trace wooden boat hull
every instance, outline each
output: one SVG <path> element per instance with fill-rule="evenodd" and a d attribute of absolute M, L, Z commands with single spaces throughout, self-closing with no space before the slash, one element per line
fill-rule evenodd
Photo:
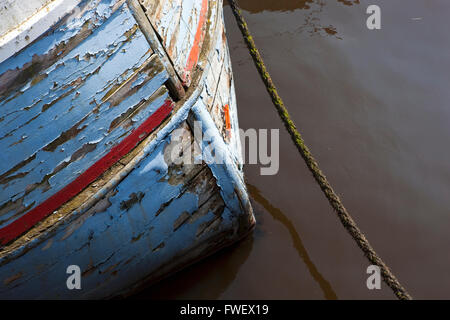
<path fill-rule="evenodd" d="M 1 203 L 0 208 L 0 298 L 5 299 L 97 299 L 126 295 L 143 285 L 156 281 L 242 238 L 254 227 L 254 220 L 243 177 L 236 105 L 229 53 L 224 31 L 221 1 L 184 1 L 181 10 L 178 1 L 141 1 L 141 6 L 158 35 L 165 52 L 153 47 L 131 1 L 104 0 L 83 2 L 78 10 L 13 56 L 0 63 L 0 115 L 4 124 L 0 132 L 0 144 L 5 151 L 0 166 Z M 67 268 L 74 265 L 81 269 L 81 289 L 69 290 Z M 170 85 L 173 70 L 187 92 L 180 98 Z M 210 149 L 210 140 L 214 140 L 215 152 L 221 151 L 224 161 L 217 164 Z M 185 162 L 172 161 L 175 152 L 185 155 Z M 194 150 L 203 150 L 200 160 Z M 201 138 L 205 134 L 211 137 L 209 141 Z M 168 70 L 165 57 L 172 63 Z"/>

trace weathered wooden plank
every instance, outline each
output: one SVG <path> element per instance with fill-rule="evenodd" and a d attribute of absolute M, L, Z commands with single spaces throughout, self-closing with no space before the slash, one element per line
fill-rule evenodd
<path fill-rule="evenodd" d="M 0 242 L 4 245 L 10 242 L 25 232 L 52 213 L 72 198 L 79 194 L 82 190 L 101 176 L 106 171 L 123 157 L 133 150 L 133 148 L 162 123 L 162 121 L 173 111 L 173 103 L 168 100 L 140 126 L 116 146 L 115 146 L 106 154 L 78 176 L 63 188 L 16 220 L 4 227 L 0 229 Z"/>
<path fill-rule="evenodd" d="M 38 83 L 31 83 L 21 90 L 19 95 L 14 98 L 0 101 L 0 109 L 3 119 L 0 134 L 0 149 L 7 151 L 0 155 L 0 186 L 2 190 L 0 198 L 0 226 L 7 225 L 55 194 L 105 156 L 121 141 L 142 124 L 169 98 L 167 90 L 162 87 L 169 77 L 158 57 L 152 51 L 128 8 L 125 5 L 113 13 L 103 24 L 57 62 L 39 73 L 45 75 Z"/>
<path fill-rule="evenodd" d="M 48 31 L 41 38 L 33 42 L 28 43 L 27 47 L 20 51 L 12 51 L 14 55 L 0 64 L 0 101 L 9 96 L 11 98 L 21 94 L 19 89 L 26 84 L 32 84 L 40 81 L 45 75 L 40 73 L 62 59 L 95 31 L 119 9 L 124 0 L 94 0 L 82 2 L 77 8 L 74 13 L 68 15 L 63 19 L 55 19 L 55 25 L 49 30 L 45 29 L 41 32 Z M 2 46 L 0 50 L 10 52 L 13 49 Z M 40 28 L 30 27 L 30 32 Z"/>
<path fill-rule="evenodd" d="M 222 136 L 234 158 L 235 163 L 242 169 L 242 158 L 237 107 L 232 69 L 230 55 L 226 36 L 223 15 L 221 11 L 220 16 L 217 20 L 217 29 L 220 30 L 220 36 L 215 38 L 213 54 L 208 58 L 208 63 L 210 67 L 208 72 L 210 73 L 205 84 L 207 88 L 204 98 L 205 103 L 217 128 Z"/>
<path fill-rule="evenodd" d="M 64 272 L 61 276 L 58 271 L 69 261 L 73 261 L 81 267 L 83 274 L 83 292 L 76 292 L 86 298 L 94 297 L 106 287 L 108 292 L 119 292 L 127 288 L 123 284 L 137 282 L 143 277 L 159 271 L 159 267 L 173 261 L 174 256 L 180 252 L 212 241 L 211 246 L 217 246 L 217 233 L 230 228 L 229 213 L 220 195 L 215 178 L 209 168 L 204 164 L 180 166 L 171 162 L 166 162 L 173 148 L 174 139 L 168 139 L 171 143 L 162 143 L 152 155 L 138 166 L 118 187 L 110 192 L 94 207 L 54 235 L 50 241 L 44 243 L 14 260 L 14 268 L 4 261 L 1 274 L 6 278 L 0 279 L 0 295 L 27 297 L 45 296 L 46 292 L 39 291 L 38 286 L 43 280 L 38 272 L 29 273 L 34 267 L 25 262 L 33 259 L 33 265 L 48 274 L 53 274 L 52 282 L 64 281 Z M 188 139 L 183 140 L 183 150 L 191 148 L 194 140 L 187 126 L 183 123 Z M 54 292 L 63 297 L 70 297 L 73 293 L 63 287 L 54 286 Z M 223 243 L 227 243 L 231 238 L 221 237 Z M 15 276 L 18 272 L 13 270 L 20 270 L 20 276 Z M 141 183 L 144 176 L 147 183 Z M 107 238 L 108 245 L 104 246 Z"/>
<path fill-rule="evenodd" d="M 215 6 L 217 2 L 206 0 L 197 1 L 189 0 L 177 0 L 163 1 L 139 0 L 142 5 L 146 10 L 148 16 L 153 26 L 158 33 L 166 50 L 183 82 L 186 86 L 190 85 L 193 71 L 197 64 L 207 28 L 207 20 L 213 20 L 211 14 L 214 10 L 211 6 Z"/>
<path fill-rule="evenodd" d="M 183 166 L 170 162 L 170 153 L 175 150 L 173 132 L 170 136 L 166 135 L 185 120 L 189 110 L 207 127 L 202 130 L 211 130 L 221 149 L 226 151 L 232 145 L 223 143 L 221 135 L 207 110 L 217 94 L 219 75 L 215 74 L 222 66 L 213 65 L 216 52 L 214 44 L 224 31 L 212 22 L 207 36 L 208 50 L 206 55 L 201 57 L 200 64 L 205 73 L 198 72 L 194 80 L 199 82 L 197 89 L 188 91 L 190 95 L 178 103 L 176 111 L 159 130 L 150 136 L 125 158 L 120 161 L 82 192 L 14 242 L 0 249 L 0 298 L 103 298 L 123 292 L 128 292 L 145 280 L 154 281 L 238 240 L 250 230 L 254 222 L 241 173 L 233 163 Z M 65 270 L 72 264 L 80 265 L 82 272 L 82 290 L 68 291 L 65 285 L 67 277 Z M 124 86 L 112 84 L 102 95 L 107 106 L 114 100 L 113 95 L 121 96 Z M 127 109 L 124 118 L 133 113 L 135 109 Z M 191 132 L 185 141 L 194 141 Z M 182 147 L 184 154 L 188 149 L 187 144 Z"/>
<path fill-rule="evenodd" d="M 184 97 L 185 91 L 181 82 L 177 75 L 169 58 L 165 50 L 161 44 L 159 40 L 157 35 L 153 29 L 138 0 L 126 0 L 131 9 L 135 18 L 139 25 L 141 30 L 144 34 L 148 41 L 151 47 L 159 56 L 165 68 L 169 75 L 167 83 L 168 88 L 175 100 L 178 100 Z"/>
<path fill-rule="evenodd" d="M 0 0 L 0 21 L 3 21 L 0 25 L 0 63 L 4 61 L 18 52 L 35 40 L 61 19 L 73 10 L 80 2 L 80 0 L 34 0 L 22 1 Z"/>
<path fill-rule="evenodd" d="M 4 36 L 4 35 L 23 23 L 23 21 L 27 20 L 46 5 L 53 0 L 36 0 L 28 1 L 23 3 L 19 3 L 15 1 L 0 0 L 0 17 L 2 21 L 0 25 L 0 37 Z"/>
<path fill-rule="evenodd" d="M 211 107 L 210 112 L 218 130 L 220 131 L 225 141 L 229 146 L 230 152 L 232 152 L 237 163 L 242 163 L 240 135 L 239 134 L 239 124 L 237 114 L 237 107 L 231 62 L 229 52 L 226 43 L 223 43 L 222 46 L 224 54 L 223 62 L 217 86 L 217 93 L 214 102 Z"/>

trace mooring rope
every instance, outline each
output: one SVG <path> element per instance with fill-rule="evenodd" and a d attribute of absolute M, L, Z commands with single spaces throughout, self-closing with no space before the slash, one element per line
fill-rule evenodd
<path fill-rule="evenodd" d="M 248 29 L 247 25 L 235 0 L 228 0 L 240 30 L 248 47 L 253 60 L 263 81 L 275 107 L 291 138 L 312 174 L 345 228 L 352 237 L 371 263 L 379 267 L 384 281 L 393 291 L 397 298 L 403 300 L 411 300 L 412 298 L 383 261 L 377 254 L 372 247 L 365 236 L 358 227 L 353 219 L 347 211 L 339 197 L 335 192 L 302 138 L 290 116 L 268 72 L 261 56 Z"/>

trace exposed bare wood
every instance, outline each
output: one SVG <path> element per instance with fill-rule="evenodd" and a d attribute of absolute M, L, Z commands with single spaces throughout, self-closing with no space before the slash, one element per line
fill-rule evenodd
<path fill-rule="evenodd" d="M 151 47 L 159 56 L 162 63 L 166 69 L 169 74 L 169 79 L 167 85 L 169 91 L 175 100 L 179 100 L 185 95 L 185 91 L 183 86 L 174 68 L 172 63 L 165 50 L 161 44 L 151 24 L 141 6 L 138 0 L 126 0 L 134 16 Z"/>

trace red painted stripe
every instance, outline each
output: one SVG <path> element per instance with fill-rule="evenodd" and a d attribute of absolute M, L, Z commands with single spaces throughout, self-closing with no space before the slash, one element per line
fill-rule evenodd
<path fill-rule="evenodd" d="M 79 176 L 71 183 L 12 223 L 0 229 L 0 241 L 3 246 L 27 231 L 35 225 L 82 191 L 115 163 L 128 153 L 140 142 L 148 136 L 155 128 L 159 126 L 162 122 L 173 110 L 173 102 L 168 100 L 143 123 L 117 145 L 115 146 L 103 157 Z"/>
<path fill-rule="evenodd" d="M 191 80 L 191 73 L 193 69 L 197 64 L 199 59 L 201 48 L 205 35 L 205 31 L 204 27 L 206 20 L 208 8 L 208 0 L 202 0 L 202 6 L 199 19 L 199 22 L 194 40 L 194 43 L 189 55 L 185 71 L 184 80 L 183 78 L 184 85 L 188 86 Z"/>

